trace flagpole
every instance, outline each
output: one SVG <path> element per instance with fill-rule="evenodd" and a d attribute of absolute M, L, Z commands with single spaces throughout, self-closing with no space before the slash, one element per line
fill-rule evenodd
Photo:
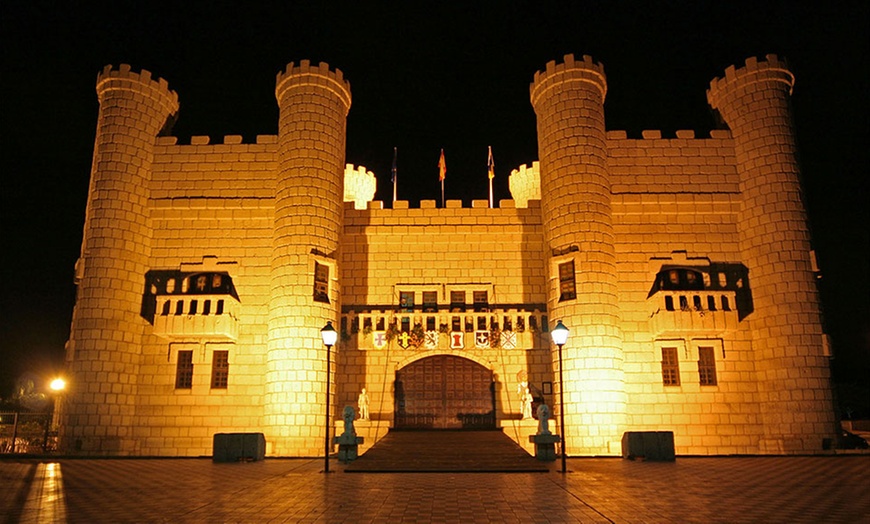
<path fill-rule="evenodd" d="M 439 178 L 441 185 L 441 194 L 442 208 L 446 207 L 445 206 L 444 189 L 444 180 L 446 176 L 446 164 L 443 147 L 441 153 L 438 164 L 439 170 Z"/>
<path fill-rule="evenodd" d="M 494 208 L 493 195 L 494 164 L 491 148 L 491 146 L 488 146 L 488 157 L 487 164 L 489 184 L 489 207 Z"/>
<path fill-rule="evenodd" d="M 394 155 L 392 167 L 393 196 L 392 198 L 393 208 L 395 208 L 395 204 L 397 199 L 397 147 L 394 147 Z"/>

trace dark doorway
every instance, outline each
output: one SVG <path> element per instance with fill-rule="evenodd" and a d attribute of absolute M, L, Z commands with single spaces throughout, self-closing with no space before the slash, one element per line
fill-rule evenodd
<path fill-rule="evenodd" d="M 495 429 L 495 401 L 492 371 L 469 359 L 446 355 L 423 358 L 396 372 L 395 397 L 395 429 Z"/>

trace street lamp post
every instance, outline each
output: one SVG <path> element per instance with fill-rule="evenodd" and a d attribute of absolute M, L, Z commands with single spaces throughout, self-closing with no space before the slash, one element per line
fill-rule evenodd
<path fill-rule="evenodd" d="M 49 385 L 52 395 L 52 413 L 50 419 L 46 421 L 45 432 L 43 442 L 43 453 L 47 452 L 48 446 L 48 440 L 51 427 L 58 425 L 58 420 L 59 398 L 66 386 L 66 381 L 62 378 L 59 377 L 52 380 Z"/>
<path fill-rule="evenodd" d="M 551 331 L 551 336 L 553 341 L 558 347 L 559 369 L 560 401 L 561 451 L 562 473 L 566 473 L 566 432 L 565 421 L 564 390 L 565 387 L 563 375 L 563 366 L 562 349 L 567 340 L 569 332 L 568 328 L 564 326 L 561 320 L 557 320 L 557 324 Z"/>
<path fill-rule="evenodd" d="M 324 465 L 324 473 L 329 473 L 330 432 L 330 396 L 331 348 L 335 345 L 337 338 L 337 333 L 333 326 L 331 321 L 328 321 L 326 325 L 321 330 L 321 334 L 322 340 L 327 349 L 326 354 L 326 397 L 325 402 L 326 406 L 325 417 L 325 442 Z"/>

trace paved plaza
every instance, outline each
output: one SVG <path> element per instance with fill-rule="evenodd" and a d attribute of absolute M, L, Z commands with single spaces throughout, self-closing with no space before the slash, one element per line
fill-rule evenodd
<path fill-rule="evenodd" d="M 322 459 L 272 459 L 249 463 L 214 463 L 209 459 L 0 459 L 0 513 L 9 522 L 353 522 L 526 522 L 784 522 L 870 522 L 870 455 L 849 455 L 845 456 L 699 458 L 679 457 L 676 462 L 636 462 L 613 458 L 568 459 L 569 473 L 560 474 L 558 461 L 543 473 L 349 473 L 335 460 L 328 475 L 322 474 Z"/>

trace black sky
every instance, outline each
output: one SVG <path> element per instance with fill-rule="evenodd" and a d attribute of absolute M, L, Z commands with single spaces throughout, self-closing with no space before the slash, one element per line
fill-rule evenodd
<path fill-rule="evenodd" d="M 486 147 L 492 145 L 496 164 L 495 198 L 509 198 L 506 179 L 511 169 L 537 159 L 534 115 L 527 90 L 534 72 L 567 53 L 589 54 L 605 65 L 609 89 L 606 104 L 607 129 L 625 129 L 632 138 L 645 129 L 660 129 L 667 138 L 679 129 L 693 129 L 702 137 L 716 124 L 704 96 L 710 80 L 747 57 L 775 53 L 787 57 L 797 77 L 793 100 L 805 192 L 815 246 L 823 273 L 822 298 L 836 353 L 835 378 L 844 381 L 870 377 L 870 222 L 868 92 L 868 2 L 735 1 L 465 2 L 57 2 L 6 0 L 0 3 L 0 152 L 0 214 L 0 396 L 7 396 L 16 378 L 28 373 L 39 379 L 60 366 L 74 300 L 73 265 L 79 254 L 97 110 L 95 75 L 104 65 L 126 63 L 167 79 L 180 96 L 181 112 L 173 133 L 183 144 L 192 135 L 243 135 L 246 140 L 278 131 L 273 79 L 288 62 L 308 58 L 342 69 L 352 85 L 353 103 L 348 119 L 347 161 L 373 170 L 379 178 L 378 199 L 389 201 L 392 147 L 399 147 L 399 199 L 440 199 L 436 164 L 441 147 L 447 155 L 447 199 L 487 199 Z"/>

